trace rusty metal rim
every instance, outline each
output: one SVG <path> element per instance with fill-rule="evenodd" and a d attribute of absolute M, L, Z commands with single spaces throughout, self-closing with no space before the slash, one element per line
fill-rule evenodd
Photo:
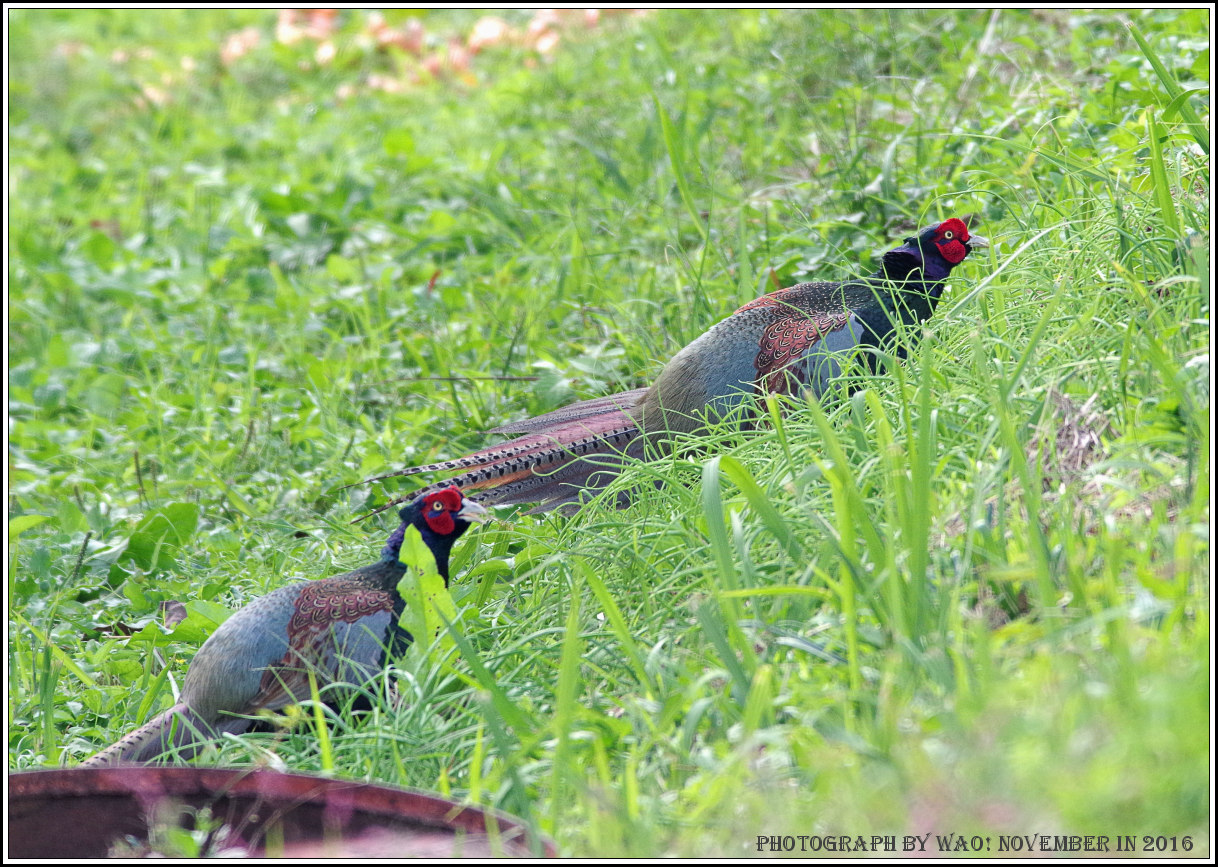
<path fill-rule="evenodd" d="M 278 802 L 315 803 L 323 795 L 326 802 L 394 821 L 407 821 L 444 830 L 486 834 L 492 820 L 498 836 L 523 842 L 530 832 L 519 820 L 494 810 L 460 803 L 421 791 L 366 782 L 256 769 L 175 767 L 115 767 L 32 770 L 9 774 L 9 800 L 24 797 L 84 797 L 95 796 L 166 797 L 197 795 L 204 792 L 227 797 L 273 799 Z M 546 857 L 557 857 L 554 843 L 542 835 L 542 847 Z"/>

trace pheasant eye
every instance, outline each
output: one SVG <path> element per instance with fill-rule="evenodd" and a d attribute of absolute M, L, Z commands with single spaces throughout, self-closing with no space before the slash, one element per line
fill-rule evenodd
<path fill-rule="evenodd" d="M 954 236 L 952 231 L 949 230 L 944 233 L 944 240 L 952 240 Z"/>
<path fill-rule="evenodd" d="M 433 511 L 439 512 L 443 510 L 444 506 L 440 501 L 435 501 L 432 506 Z"/>

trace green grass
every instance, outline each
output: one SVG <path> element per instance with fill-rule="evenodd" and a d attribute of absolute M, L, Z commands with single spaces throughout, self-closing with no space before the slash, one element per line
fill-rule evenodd
<path fill-rule="evenodd" d="M 478 431 L 573 400 L 646 384 L 676 350 L 741 304 L 778 285 L 858 274 L 912 227 L 971 212 L 995 247 L 966 261 L 911 358 L 821 406 L 770 406 L 771 423 L 743 433 L 726 425 L 624 475 L 621 487 L 645 486 L 625 512 L 598 502 L 574 518 L 514 516 L 466 535 L 453 557 L 455 625 L 430 653 L 412 652 L 395 675 L 405 701 L 357 721 L 335 713 L 323 748 L 310 710 L 294 730 L 227 741 L 202 761 L 280 766 L 431 789 L 517 814 L 575 856 L 756 854 L 758 835 L 907 835 L 980 836 L 997 856 L 1002 834 L 1093 834 L 1209 852 L 1209 26 L 1205 10 L 1117 14 L 1053 11 L 660 13 L 568 29 L 550 60 L 508 45 L 477 54 L 469 71 L 387 92 L 366 86 L 372 75 L 410 78 L 418 61 L 359 39 L 365 13 L 343 12 L 332 64 L 315 61 L 316 43 L 274 44 L 274 12 L 115 12 L 20 10 L 10 15 L 9 768 L 72 765 L 169 704 L 194 650 L 225 612 L 292 579 L 331 575 L 374 558 L 390 524 L 348 522 L 411 483 L 343 487 L 390 468 L 454 455 L 487 441 Z M 469 28 L 476 14 L 429 12 L 423 22 L 438 46 Z M 262 42 L 229 66 L 217 53 L 227 34 L 252 25 Z M 169 635 L 155 624 L 162 600 L 185 600 L 192 614 Z"/>

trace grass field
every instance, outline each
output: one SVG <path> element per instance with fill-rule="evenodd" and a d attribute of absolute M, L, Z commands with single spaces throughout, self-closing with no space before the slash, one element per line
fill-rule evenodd
<path fill-rule="evenodd" d="M 406 700 L 356 720 L 337 712 L 320 746 L 311 712 L 292 716 L 280 732 L 227 740 L 201 762 L 280 767 L 431 789 L 514 813 L 575 856 L 763 854 L 811 847 L 923 834 L 927 853 L 1017 854 L 1028 836 L 1103 835 L 1114 856 L 1210 854 L 1209 11 L 663 12 L 531 23 L 532 12 L 502 13 L 516 37 L 466 49 L 481 12 L 424 12 L 418 55 L 404 11 L 284 24 L 273 11 L 18 10 L 9 12 L 9 769 L 73 765 L 171 703 L 193 651 L 228 611 L 290 580 L 325 577 L 374 559 L 392 521 L 349 522 L 414 483 L 347 486 L 391 468 L 453 456 L 489 441 L 479 431 L 574 400 L 645 385 L 676 350 L 743 303 L 775 287 L 866 272 L 912 228 L 971 213 L 994 247 L 965 261 L 911 358 L 819 406 L 771 407 L 771 422 L 744 433 L 724 426 L 626 474 L 621 486 L 646 485 L 628 510 L 597 502 L 572 518 L 512 514 L 463 538 L 453 561 L 454 630 L 411 651 L 393 674 Z M 185 601 L 189 616 L 170 631 L 157 625 L 164 600 Z"/>

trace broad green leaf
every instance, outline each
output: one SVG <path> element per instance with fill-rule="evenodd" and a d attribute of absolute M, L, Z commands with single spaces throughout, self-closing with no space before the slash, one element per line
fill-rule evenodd
<path fill-rule="evenodd" d="M 10 519 L 9 524 L 9 530 L 10 542 L 20 536 L 24 531 L 40 524 L 49 519 L 50 516 L 31 514 L 27 514 Z"/>

